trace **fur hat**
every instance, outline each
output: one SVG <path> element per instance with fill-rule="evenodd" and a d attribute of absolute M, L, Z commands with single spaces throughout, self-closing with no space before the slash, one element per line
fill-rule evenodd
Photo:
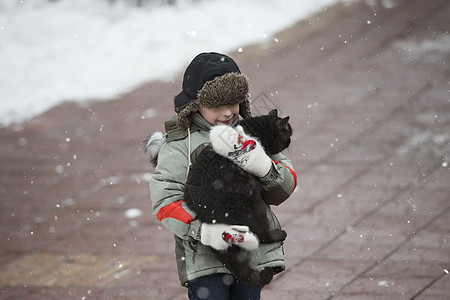
<path fill-rule="evenodd" d="M 231 105 L 239 103 L 240 109 L 240 114 L 243 118 L 247 118 L 251 116 L 249 97 L 248 91 L 249 89 L 247 77 L 241 73 L 236 63 L 229 57 L 223 54 L 212 52 L 210 53 L 202 53 L 196 56 L 189 65 L 186 70 L 183 77 L 182 90 L 174 99 L 175 112 L 178 114 L 178 126 L 184 129 L 189 128 L 192 117 L 192 113 L 198 111 L 200 105 L 209 108 Z"/>

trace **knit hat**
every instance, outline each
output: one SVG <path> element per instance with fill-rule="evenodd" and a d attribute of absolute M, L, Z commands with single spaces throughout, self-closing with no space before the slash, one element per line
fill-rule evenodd
<path fill-rule="evenodd" d="M 249 90 L 247 77 L 241 73 L 236 63 L 229 57 L 223 54 L 212 52 L 210 53 L 202 53 L 196 56 L 189 65 L 186 70 L 183 77 L 182 90 L 174 99 L 175 112 L 178 114 L 178 126 L 184 129 L 189 128 L 192 117 L 192 113 L 198 111 L 200 105 L 209 108 L 231 105 L 239 103 L 240 109 L 240 114 L 243 118 L 247 118 L 251 116 L 249 97 L 248 90 Z"/>

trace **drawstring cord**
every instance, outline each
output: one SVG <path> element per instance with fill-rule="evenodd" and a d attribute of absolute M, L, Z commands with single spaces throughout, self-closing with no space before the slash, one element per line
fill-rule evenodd
<path fill-rule="evenodd" d="M 188 163 L 186 175 L 186 181 L 189 173 L 189 172 L 191 164 L 191 136 L 190 129 L 189 127 L 187 128 L 188 132 Z"/>

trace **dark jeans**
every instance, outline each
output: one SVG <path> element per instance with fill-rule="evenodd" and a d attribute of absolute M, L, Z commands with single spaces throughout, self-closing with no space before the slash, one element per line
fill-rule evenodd
<path fill-rule="evenodd" d="M 262 288 L 258 287 L 253 287 L 239 281 L 233 276 L 229 274 L 214 274 L 202 277 L 190 281 L 188 287 L 188 295 L 190 300 L 206 299 L 217 300 L 259 300 Z"/>

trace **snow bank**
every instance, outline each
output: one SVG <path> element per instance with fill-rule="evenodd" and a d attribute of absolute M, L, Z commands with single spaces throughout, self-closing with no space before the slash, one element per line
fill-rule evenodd
<path fill-rule="evenodd" d="M 229 52 L 251 43 L 262 43 L 270 39 L 273 34 L 308 16 L 341 0 L 221 0 L 195 1 L 179 0 L 175 6 L 161 5 L 150 5 L 140 8 L 117 1 L 115 5 L 109 5 L 107 0 L 62 0 L 51 2 L 40 0 L 27 1 L 1 0 L 0 8 L 0 127 L 31 118 L 66 100 L 81 101 L 88 99 L 110 99 L 130 90 L 143 82 L 159 79 L 170 80 L 197 54 L 204 51 Z"/>

